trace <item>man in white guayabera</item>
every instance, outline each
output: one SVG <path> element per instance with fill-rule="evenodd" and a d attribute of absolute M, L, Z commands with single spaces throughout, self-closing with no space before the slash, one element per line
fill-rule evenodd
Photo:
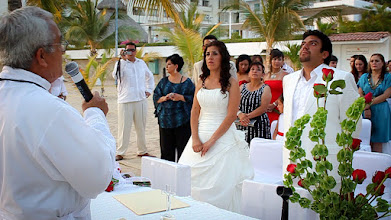
<path fill-rule="evenodd" d="M 90 200 L 105 190 L 111 181 L 115 160 L 115 140 L 111 134 L 105 116 L 108 111 L 108 106 L 105 100 L 96 92 L 91 100 L 82 104 L 84 119 L 79 112 L 62 99 L 52 95 L 49 91 L 52 82 L 62 75 L 62 56 L 66 49 L 60 31 L 54 21 L 52 14 L 37 7 L 24 7 L 2 17 L 0 24 L 0 63 L 5 66 L 0 74 L 0 210 L 0 219 L 38 219 L 42 220 L 65 219 L 90 219 Z"/>
<path fill-rule="evenodd" d="M 118 144 L 116 160 L 122 160 L 128 148 L 130 137 L 131 128 L 134 121 L 137 138 L 138 156 L 152 156 L 147 152 L 145 134 L 147 110 L 147 98 L 151 95 L 154 88 L 154 78 L 152 73 L 144 61 L 140 59 L 136 58 L 136 45 L 132 42 L 130 42 L 125 45 L 125 50 L 121 52 L 121 58 L 115 65 L 112 75 L 117 80 L 118 84 L 117 91 L 118 89 Z"/>

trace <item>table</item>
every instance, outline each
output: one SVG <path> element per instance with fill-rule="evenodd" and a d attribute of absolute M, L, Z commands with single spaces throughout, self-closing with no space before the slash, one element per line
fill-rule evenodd
<path fill-rule="evenodd" d="M 159 220 L 161 215 L 165 212 L 161 212 L 139 216 L 113 198 L 114 195 L 132 193 L 152 190 L 151 188 L 135 186 L 128 184 L 118 186 L 112 193 L 104 192 L 98 195 L 96 199 L 91 200 L 91 216 L 92 220 L 117 220 L 122 218 L 127 220 L 132 219 Z M 191 206 L 189 207 L 172 210 L 171 213 L 175 216 L 177 220 L 186 219 L 203 219 L 214 220 L 227 219 L 238 220 L 255 219 L 250 217 L 242 215 L 218 208 L 210 204 L 194 200 L 190 197 L 176 197 Z"/>

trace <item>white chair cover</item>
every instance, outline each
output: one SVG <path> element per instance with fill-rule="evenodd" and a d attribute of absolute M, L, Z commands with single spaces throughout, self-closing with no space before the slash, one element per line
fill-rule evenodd
<path fill-rule="evenodd" d="M 271 136 L 273 139 L 273 137 L 275 130 L 275 129 L 277 125 L 278 120 L 274 120 L 271 124 L 270 133 L 271 131 Z"/>
<path fill-rule="evenodd" d="M 266 183 L 278 183 L 282 181 L 283 172 L 282 163 L 282 154 L 283 142 L 268 139 L 258 138 L 254 138 L 250 143 L 250 160 L 253 166 L 254 170 L 254 181 Z"/>
<path fill-rule="evenodd" d="M 141 176 L 149 178 L 151 181 L 151 188 L 156 189 L 166 190 L 166 185 L 170 186 L 170 190 L 174 193 L 179 196 L 191 196 L 191 170 L 190 166 L 176 163 L 169 161 L 153 157 L 148 157 L 144 156 L 142 159 L 142 165 Z"/>
<path fill-rule="evenodd" d="M 376 171 L 384 171 L 391 166 L 391 156 L 383 153 L 369 152 L 358 151 L 354 153 L 352 167 L 353 165 L 353 169 L 361 169 L 366 171 L 367 177 L 362 184 L 358 184 L 356 188 L 355 195 L 361 193 L 366 194 L 366 188 L 368 184 L 372 183 L 372 178 Z M 391 202 L 391 179 L 387 179 L 384 184 L 385 186 L 385 190 L 384 195 L 381 197 Z"/>
<path fill-rule="evenodd" d="M 360 138 L 362 142 L 361 141 L 360 151 L 366 151 L 371 152 L 370 140 L 371 136 L 371 121 L 368 119 L 362 119 L 362 128 L 359 137 Z"/>
<path fill-rule="evenodd" d="M 362 184 L 358 184 L 356 188 L 355 195 L 361 193 L 366 194 L 366 188 L 368 184 L 372 183 L 372 178 L 376 171 L 384 171 L 391 166 L 391 156 L 383 153 L 369 152 L 358 151 L 354 153 L 352 165 L 354 169 L 361 169 L 366 171 L 367 177 Z M 386 200 L 390 203 L 391 201 L 391 179 L 387 179 L 384 183 L 385 186 L 384 195 L 381 197 Z M 391 217 L 381 218 L 387 220 L 391 220 Z M 373 204 L 377 204 L 375 200 Z M 381 213 L 378 214 L 381 215 Z"/>
<path fill-rule="evenodd" d="M 242 204 L 241 213 L 245 215 L 259 219 L 266 219 L 264 220 L 273 219 L 281 219 L 282 203 L 283 201 L 281 197 L 277 195 L 276 190 L 278 186 L 283 184 L 274 184 L 262 183 L 249 180 L 244 180 L 242 188 Z M 299 203 L 293 203 L 289 202 L 289 219 L 312 220 L 319 219 L 318 215 L 313 211 L 309 209 L 305 209 L 300 207 Z M 308 197 L 309 196 L 309 192 L 297 186 L 297 191 L 300 195 Z"/>

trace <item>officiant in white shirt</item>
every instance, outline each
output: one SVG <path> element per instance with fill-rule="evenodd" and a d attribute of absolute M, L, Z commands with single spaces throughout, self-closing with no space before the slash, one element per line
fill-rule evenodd
<path fill-rule="evenodd" d="M 284 133 L 286 133 L 296 120 L 307 114 L 311 116 L 316 112 L 317 108 L 316 100 L 313 87 L 315 83 L 327 84 L 322 78 L 322 68 L 334 69 L 334 78 L 329 84 L 336 80 L 344 80 L 346 84 L 345 88 L 341 90 L 343 94 L 337 95 L 331 95 L 327 97 L 327 104 L 325 108 L 328 112 L 325 133 L 326 133 L 325 142 L 329 151 L 328 159 L 335 167 L 331 173 L 334 177 L 338 176 L 338 164 L 336 155 L 341 148 L 336 143 L 336 139 L 337 133 L 341 133 L 341 128 L 340 123 L 347 118 L 346 111 L 350 106 L 359 96 L 358 91 L 353 75 L 350 73 L 327 66 L 325 63 L 328 63 L 332 54 L 332 44 L 329 38 L 321 32 L 316 30 L 309 30 L 303 34 L 303 39 L 299 55 L 303 68 L 284 77 L 283 82 L 284 104 Z M 306 157 L 314 163 L 311 151 L 316 144 L 309 139 L 309 132 L 311 128 L 308 123 L 301 137 L 302 142 L 301 146 L 306 152 Z M 289 150 L 283 148 L 283 166 L 285 172 L 289 162 Z M 353 136 L 357 137 L 361 128 L 361 120 L 357 125 L 357 129 Z M 336 181 L 341 181 L 338 177 Z"/>
<path fill-rule="evenodd" d="M 90 219 L 89 201 L 105 190 L 111 181 L 115 160 L 115 140 L 110 133 L 105 116 L 108 111 L 108 104 L 96 91 L 91 101 L 82 103 L 84 114 L 84 119 L 79 112 L 64 101 L 49 93 L 51 83 L 62 75 L 62 56 L 65 51 L 66 44 L 62 42 L 60 30 L 54 22 L 52 14 L 37 7 L 24 7 L 2 17 L 0 24 L 0 63 L 5 66 L 0 74 L 0 210 L 1 218 L 50 220 L 55 219 Z"/>

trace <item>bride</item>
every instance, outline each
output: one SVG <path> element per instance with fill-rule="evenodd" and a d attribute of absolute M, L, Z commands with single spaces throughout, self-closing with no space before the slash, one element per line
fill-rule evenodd
<path fill-rule="evenodd" d="M 232 211 L 239 212 L 240 208 L 241 188 L 243 180 L 252 178 L 253 172 L 249 159 L 248 147 L 244 135 L 241 131 L 237 131 L 233 123 L 237 116 L 238 108 L 240 100 L 240 94 L 237 80 L 231 77 L 229 72 L 230 66 L 230 56 L 224 43 L 219 41 L 214 41 L 206 46 L 202 71 L 196 90 L 191 113 L 191 126 L 192 136 L 187 144 L 181 157 L 179 163 L 191 166 L 192 197 L 201 201 L 207 202 L 218 207 Z"/>

